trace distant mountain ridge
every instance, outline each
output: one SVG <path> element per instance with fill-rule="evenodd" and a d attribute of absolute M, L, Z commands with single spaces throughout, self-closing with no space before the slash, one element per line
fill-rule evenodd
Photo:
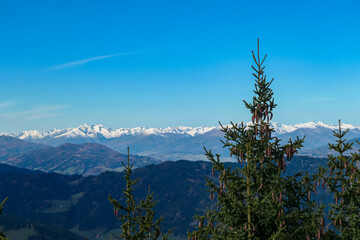
<path fill-rule="evenodd" d="M 42 144 L 25 141 L 22 140 L 14 137 L 6 136 L 0 136 L 0 161 L 17 155 L 26 152 L 43 149 L 49 147 L 47 146 Z"/>
<path fill-rule="evenodd" d="M 54 172 L 66 174 L 97 175 L 103 172 L 111 170 L 114 171 L 119 171 L 123 169 L 122 162 L 127 162 L 127 155 L 122 154 L 103 145 L 95 143 L 90 143 L 74 144 L 68 143 L 55 147 L 42 144 L 34 143 L 8 136 L 0 136 L 0 163 L 6 163 L 13 166 L 48 172 Z M 130 154 L 130 160 L 134 165 L 135 168 L 153 164 L 157 164 L 163 161 L 153 158 Z M 12 171 L 17 171 L 17 169 L 13 167 Z"/>
<path fill-rule="evenodd" d="M 69 128 L 60 130 L 56 129 L 45 131 L 39 131 L 35 130 L 18 133 L 2 133 L 3 136 L 10 136 L 36 143 L 40 143 L 53 146 L 59 146 L 66 143 L 80 144 L 85 143 L 97 143 L 102 144 L 116 151 L 125 153 L 127 146 L 131 146 L 131 152 L 139 155 L 151 157 L 163 160 L 177 160 L 181 159 L 194 160 L 205 160 L 203 147 L 213 150 L 214 153 L 218 153 L 222 155 L 223 159 L 230 160 L 228 151 L 222 148 L 220 140 L 224 136 L 219 127 L 185 127 L 151 128 L 143 127 L 114 129 L 105 127 L 102 125 L 89 125 L 85 124 L 75 128 Z M 326 124 L 322 122 L 312 122 L 289 125 L 273 122 L 271 124 L 275 131 L 274 135 L 285 141 L 291 138 L 301 137 L 306 136 L 304 146 L 301 153 L 311 156 L 324 156 L 319 154 L 318 148 L 326 148 L 327 144 L 335 141 L 333 135 L 333 131 L 339 127 L 335 124 Z M 346 139 L 360 138 L 360 127 L 342 123 L 342 129 L 350 129 Z M 353 147 L 357 148 L 356 143 Z M 311 149 L 315 149 L 313 153 Z"/>
<path fill-rule="evenodd" d="M 122 162 L 126 162 L 128 156 L 115 151 L 103 145 L 94 143 L 72 144 L 68 143 L 57 147 L 50 147 L 38 150 L 32 151 L 9 158 L 3 162 L 14 166 L 36 170 L 40 170 L 48 172 L 55 172 L 65 174 L 98 175 L 103 172 L 112 170 L 113 171 L 119 171 L 123 169 Z M 148 157 L 130 155 L 130 160 L 134 165 L 134 167 L 141 167 L 152 164 L 157 164 L 162 161 Z"/>

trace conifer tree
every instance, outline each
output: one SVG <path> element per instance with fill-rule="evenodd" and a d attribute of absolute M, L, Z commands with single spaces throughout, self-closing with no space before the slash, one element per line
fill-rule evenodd
<path fill-rule="evenodd" d="M 332 225 L 336 231 L 339 239 L 360 239 L 360 171 L 359 167 L 360 161 L 360 157 L 359 153 L 348 154 L 349 150 L 351 150 L 353 143 L 349 143 L 344 137 L 349 130 L 343 131 L 342 132 L 340 120 L 339 121 L 339 132 L 333 131 L 336 138 L 336 144 L 329 144 L 329 149 L 335 151 L 335 155 L 329 154 L 328 157 L 328 168 L 320 168 L 320 176 L 323 178 L 322 181 L 327 186 L 334 198 L 334 204 L 330 204 L 329 217 Z"/>
<path fill-rule="evenodd" d="M 121 227 L 122 231 L 120 235 L 115 238 L 126 240 L 153 240 L 160 239 L 166 240 L 170 234 L 170 231 L 163 233 L 161 231 L 160 225 L 164 218 L 162 217 L 154 222 L 155 211 L 153 209 L 157 203 L 153 199 L 153 192 L 151 192 L 149 186 L 149 192 L 145 199 L 139 200 L 141 201 L 137 203 L 133 195 L 133 186 L 138 182 L 139 178 L 131 180 L 133 163 L 130 166 L 129 157 L 129 147 L 128 150 L 128 157 L 126 166 L 122 161 L 122 163 L 125 169 L 125 175 L 126 187 L 123 192 L 125 204 L 121 203 L 124 201 L 113 199 L 109 194 L 109 199 L 114 208 L 114 215 L 118 218 L 121 223 Z"/>
<path fill-rule="evenodd" d="M 213 167 L 212 172 L 213 177 L 206 178 L 210 199 L 217 199 L 213 206 L 208 207 L 204 216 L 194 216 L 199 222 L 197 230 L 189 234 L 190 239 L 310 239 L 320 238 L 321 218 L 321 210 L 311 198 L 314 187 L 314 179 L 307 174 L 298 173 L 294 176 L 286 176 L 286 160 L 290 160 L 293 156 L 302 146 L 304 139 L 289 140 L 288 144 L 280 145 L 280 139 L 271 135 L 274 131 L 270 124 L 276 106 L 273 96 L 273 92 L 270 87 L 274 79 L 268 81 L 264 72 L 264 62 L 266 55 L 260 60 L 259 45 L 258 39 L 257 56 L 252 52 L 255 65 L 251 67 L 254 71 L 255 83 L 254 96 L 251 103 L 244 101 L 246 108 L 251 112 L 252 124 L 239 124 L 231 122 L 229 126 L 220 125 L 225 138 L 223 142 L 225 148 L 229 148 L 230 156 L 238 160 L 239 166 L 234 169 L 226 168 L 219 155 L 205 149 L 206 155 Z"/>
<path fill-rule="evenodd" d="M 5 202 L 6 202 L 8 198 L 6 197 L 0 205 L 0 216 L 2 214 L 3 206 Z M 0 232 L 0 240 L 6 240 L 6 237 L 4 233 L 2 232 Z"/>

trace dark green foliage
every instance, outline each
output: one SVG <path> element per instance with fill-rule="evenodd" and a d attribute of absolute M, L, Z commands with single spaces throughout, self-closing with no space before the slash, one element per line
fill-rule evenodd
<path fill-rule="evenodd" d="M 129 147 L 128 150 L 128 160 L 126 166 L 122 161 L 123 167 L 124 165 L 126 176 L 125 174 L 126 187 L 123 191 L 123 199 L 125 199 L 125 204 L 118 200 L 114 199 L 109 195 L 109 199 L 111 203 L 114 207 L 114 215 L 118 218 L 121 224 L 122 233 L 116 238 L 127 240 L 139 240 L 144 239 L 155 240 L 161 237 L 164 239 L 168 239 L 170 231 L 165 234 L 161 232 L 160 225 L 164 218 L 162 217 L 154 222 L 155 213 L 153 209 L 157 203 L 153 199 L 153 194 L 150 190 L 149 186 L 149 192 L 146 198 L 137 203 L 132 192 L 134 191 L 133 186 L 139 181 L 139 177 L 134 180 L 131 179 L 132 174 L 132 170 L 133 164 L 130 165 L 129 160 Z"/>
<path fill-rule="evenodd" d="M 0 216 L 2 214 L 3 206 L 5 202 L 6 202 L 8 198 L 5 198 L 1 204 L 0 205 Z M 2 232 L 0 232 L 0 240 L 5 240 L 6 238 L 5 234 Z"/>
<path fill-rule="evenodd" d="M 98 228 L 107 229 L 115 228 L 119 225 L 109 213 L 113 210 L 107 197 L 110 193 L 114 199 L 122 199 L 122 191 L 126 186 L 123 172 L 107 172 L 95 177 L 70 176 L 52 173 L 30 174 L 12 172 L 10 173 L 0 173 L 1 180 L 0 191 L 13 200 L 6 203 L 6 213 L 33 219 L 41 222 L 54 223 L 62 226 L 67 229 L 77 228 L 81 231 L 86 231 Z M 175 162 L 165 162 L 159 165 L 152 165 L 142 168 L 134 169 L 133 174 L 134 178 L 140 177 L 139 182 L 134 187 L 134 196 L 136 200 L 140 200 L 148 190 L 149 184 L 154 192 L 154 199 L 158 200 L 155 209 L 155 219 L 165 216 L 161 228 L 164 229 L 173 228 L 173 234 L 185 236 L 187 230 L 192 228 L 191 222 L 193 222 L 192 216 L 196 213 L 200 213 L 200 209 L 209 202 L 203 182 L 203 177 L 211 171 L 211 165 L 207 162 L 177 161 Z M 68 211 L 48 214 L 44 213 L 44 209 L 51 207 L 51 199 L 70 200 L 71 195 L 84 192 L 78 203 L 72 205 Z"/>
<path fill-rule="evenodd" d="M 36 230 L 36 235 L 31 236 L 27 239 L 30 240 L 55 240 L 53 239 L 62 240 L 84 240 L 85 238 L 78 236 L 72 232 L 66 231 L 55 225 L 49 226 L 41 224 L 33 224 L 35 232 Z"/>
<path fill-rule="evenodd" d="M 269 123 L 273 116 L 273 111 L 276 106 L 270 86 L 273 80 L 267 82 L 263 64 L 266 56 L 261 60 L 259 54 L 259 44 L 258 47 L 258 54 L 253 56 L 256 66 L 252 66 L 255 79 L 255 88 L 252 103 L 243 102 L 252 115 L 252 124 L 248 126 L 231 123 L 231 127 L 221 125 L 225 140 L 223 141 L 224 147 L 229 149 L 230 155 L 238 161 L 240 167 L 232 168 L 226 168 L 220 160 L 220 156 L 206 150 L 206 155 L 213 165 L 213 176 L 219 179 L 205 178 L 210 191 L 210 199 L 217 198 L 217 207 L 213 208 L 209 207 L 204 216 L 195 216 L 199 223 L 198 230 L 188 235 L 194 239 L 300 239 L 313 238 L 320 235 L 321 215 L 321 210 L 311 198 L 311 193 L 314 188 L 314 181 L 310 175 L 299 172 L 291 176 L 285 174 L 286 168 L 286 157 L 288 162 L 302 146 L 304 139 L 291 140 L 285 145 L 280 145 L 280 139 L 272 136 L 273 129 Z"/>
<path fill-rule="evenodd" d="M 28 240 L 55 240 L 53 239 L 62 240 L 85 240 L 85 238 L 79 236 L 56 225 L 52 224 L 46 224 L 35 221 L 22 218 L 5 214 L 0 217 L 0 226 L 6 231 L 11 230 L 16 231 L 14 230 L 26 228 L 29 229 L 33 229 L 34 234 L 28 237 Z M 12 240 L 17 240 L 15 239 L 9 239 Z"/>
<path fill-rule="evenodd" d="M 339 122 L 339 132 L 334 131 L 334 135 L 337 139 L 335 144 L 329 144 L 329 148 L 335 151 L 337 155 L 328 155 L 328 168 L 320 168 L 320 175 L 323 179 L 322 180 L 328 187 L 334 198 L 334 202 L 330 206 L 329 215 L 328 217 L 331 221 L 332 226 L 333 226 L 338 234 L 338 239 L 360 239 L 360 186 L 359 182 L 360 176 L 360 171 L 359 167 L 360 161 L 360 155 L 356 153 L 347 154 L 352 148 L 353 143 L 350 143 L 344 138 L 348 130 L 342 132 L 340 121 Z"/>

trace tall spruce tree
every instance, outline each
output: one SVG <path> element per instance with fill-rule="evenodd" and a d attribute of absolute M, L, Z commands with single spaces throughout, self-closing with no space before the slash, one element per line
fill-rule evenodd
<path fill-rule="evenodd" d="M 156 201 L 153 200 L 153 192 L 151 192 L 149 186 L 149 191 L 147 196 L 139 202 L 136 201 L 133 195 L 133 186 L 138 182 L 139 178 L 131 180 L 133 163 L 130 166 L 129 157 L 129 147 L 128 149 L 128 156 L 126 165 L 122 162 L 125 169 L 125 175 L 126 187 L 123 192 L 125 204 L 123 204 L 124 201 L 113 199 L 109 194 L 109 199 L 114 208 L 114 215 L 118 218 L 121 223 L 122 233 L 118 236 L 114 236 L 118 239 L 131 240 L 153 240 L 160 239 L 166 240 L 170 234 L 171 230 L 166 233 L 162 233 L 161 230 L 160 225 L 163 220 L 163 217 L 155 221 L 154 219 L 155 213 L 153 209 L 156 205 Z"/>
<path fill-rule="evenodd" d="M 270 87 L 273 81 L 268 81 L 264 72 L 264 62 L 266 55 L 260 60 L 259 43 L 258 39 L 257 56 L 251 52 L 256 65 L 251 67 L 254 71 L 255 83 L 254 96 L 251 103 L 244 101 L 246 108 L 250 111 L 252 123 L 247 125 L 243 123 L 239 124 L 231 122 L 231 126 L 224 126 L 220 124 L 225 140 L 223 141 L 224 147 L 229 149 L 231 157 L 236 158 L 240 166 L 233 169 L 225 167 L 218 154 L 214 155 L 211 151 L 205 150 L 207 157 L 213 165 L 212 178 L 205 178 L 211 200 L 217 197 L 217 202 L 208 208 L 203 216 L 194 216 L 199 222 L 197 230 L 189 234 L 189 239 L 313 239 L 320 236 L 322 209 L 310 198 L 315 186 L 312 176 L 300 172 L 293 176 L 286 176 L 286 158 L 288 162 L 302 146 L 304 139 L 289 140 L 288 144 L 280 145 L 280 139 L 271 135 L 274 131 L 270 124 L 276 104 L 274 103 L 273 92 Z"/>
<path fill-rule="evenodd" d="M 328 155 L 328 168 L 320 168 L 320 175 L 322 178 L 323 186 L 326 185 L 334 197 L 334 204 L 330 204 L 329 214 L 328 217 L 331 221 L 333 228 L 337 234 L 339 239 L 360 239 L 360 185 L 359 181 L 360 177 L 360 171 L 359 167 L 360 161 L 360 157 L 359 153 L 354 153 L 348 154 L 352 147 L 353 143 L 349 143 L 345 138 L 345 136 L 349 130 L 343 131 L 342 132 L 340 120 L 339 121 L 339 132 L 333 131 L 334 135 L 336 138 L 336 144 L 329 144 L 329 149 L 335 151 L 335 155 L 332 154 Z"/>
<path fill-rule="evenodd" d="M 6 197 L 0 205 L 0 216 L 2 214 L 3 206 L 5 202 L 6 202 L 8 198 Z M 4 233 L 2 232 L 0 232 L 0 240 L 6 240 L 6 237 Z"/>

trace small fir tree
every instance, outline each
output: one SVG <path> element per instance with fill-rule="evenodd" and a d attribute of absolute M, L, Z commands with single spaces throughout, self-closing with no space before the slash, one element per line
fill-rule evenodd
<path fill-rule="evenodd" d="M 2 214 L 3 206 L 5 202 L 6 202 L 8 198 L 6 197 L 0 205 L 0 216 Z M 2 232 L 0 232 L 0 240 L 6 240 L 6 237 L 4 233 Z"/>
<path fill-rule="evenodd" d="M 257 56 L 252 52 L 255 64 L 253 76 L 255 77 L 255 94 L 251 104 L 244 101 L 246 108 L 251 112 L 252 123 L 247 125 L 233 123 L 229 126 L 224 126 L 220 123 L 225 139 L 222 144 L 230 150 L 230 156 L 235 158 L 241 166 L 234 169 L 226 168 L 220 159 L 219 155 L 205 149 L 207 157 L 213 165 L 212 178 L 206 178 L 211 200 L 217 198 L 216 206 L 208 208 L 204 216 L 194 216 L 199 222 L 197 230 L 189 234 L 190 239 L 309 239 L 320 238 L 321 218 L 321 210 L 311 198 L 311 193 L 314 188 L 313 177 L 306 174 L 299 173 L 294 176 L 286 176 L 286 159 L 290 160 L 293 156 L 302 146 L 304 139 L 290 140 L 286 145 L 280 146 L 280 139 L 272 136 L 273 130 L 270 124 L 276 104 L 274 103 L 273 92 L 270 86 L 273 80 L 267 81 L 263 64 L 266 56 L 260 60 L 259 45 L 259 39 Z"/>
<path fill-rule="evenodd" d="M 353 143 L 349 143 L 344 137 L 349 130 L 343 131 L 342 132 L 340 120 L 339 121 L 339 131 L 333 134 L 336 138 L 336 144 L 329 144 L 329 149 L 335 151 L 336 155 L 328 154 L 328 168 L 320 168 L 320 176 L 322 176 L 323 187 L 325 183 L 334 197 L 334 204 L 330 204 L 329 217 L 332 225 L 336 231 L 339 239 L 344 239 L 351 240 L 360 239 L 360 185 L 359 181 L 360 177 L 360 171 L 359 167 L 360 161 L 360 157 L 359 153 L 354 153 L 348 154 L 348 151 L 352 149 Z"/>
<path fill-rule="evenodd" d="M 167 240 L 171 232 L 163 233 L 161 231 L 160 225 L 164 218 L 162 217 L 154 222 L 155 213 L 153 209 L 157 203 L 153 199 L 153 192 L 151 192 L 149 186 L 149 192 L 145 199 L 138 201 L 137 203 L 133 195 L 133 186 L 138 182 L 139 178 L 131 180 L 133 163 L 130 166 L 129 157 L 129 147 L 128 150 L 128 157 L 126 166 L 122 161 L 122 163 L 125 169 L 125 175 L 126 187 L 123 192 L 125 204 L 113 198 L 109 195 L 109 199 L 114 208 L 114 215 L 118 218 L 121 223 L 121 227 L 122 231 L 120 235 L 115 237 L 119 239 L 130 240 L 139 240 L 146 239 L 150 240 L 161 239 Z"/>

